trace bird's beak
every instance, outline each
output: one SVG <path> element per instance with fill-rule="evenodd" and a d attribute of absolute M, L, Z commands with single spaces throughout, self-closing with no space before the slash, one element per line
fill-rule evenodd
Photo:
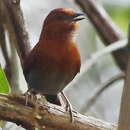
<path fill-rule="evenodd" d="M 82 13 L 75 13 L 75 15 L 74 15 L 72 20 L 76 22 L 82 20 L 86 18 L 82 17 L 85 15 Z"/>

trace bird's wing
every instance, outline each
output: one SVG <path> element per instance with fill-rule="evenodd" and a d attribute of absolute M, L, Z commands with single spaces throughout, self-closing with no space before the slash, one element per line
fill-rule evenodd
<path fill-rule="evenodd" d="M 24 63 L 23 72 L 25 76 L 26 79 L 26 77 L 30 71 L 31 70 L 35 68 L 38 68 L 40 71 L 41 62 L 46 62 L 46 65 L 45 63 L 43 67 L 42 65 L 42 70 L 43 68 L 46 69 L 47 63 L 46 58 L 47 60 L 46 56 L 43 55 L 42 57 L 39 55 L 42 54 L 38 52 L 37 49 L 33 49 L 32 51 L 28 56 Z M 43 59 L 40 59 L 41 57 Z M 44 60 L 46 61 L 43 61 Z"/>

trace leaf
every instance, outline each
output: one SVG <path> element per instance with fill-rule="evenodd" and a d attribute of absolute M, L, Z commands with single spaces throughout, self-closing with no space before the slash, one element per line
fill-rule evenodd
<path fill-rule="evenodd" d="M 8 94 L 10 91 L 10 86 L 5 74 L 2 68 L 1 67 L 0 65 L 0 93 Z"/>

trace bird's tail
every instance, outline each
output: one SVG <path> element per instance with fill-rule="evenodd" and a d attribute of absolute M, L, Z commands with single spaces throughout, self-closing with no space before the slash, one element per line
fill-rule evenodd
<path fill-rule="evenodd" d="M 58 95 L 45 95 L 45 96 L 48 102 L 49 101 L 51 103 L 58 105 L 62 106 L 61 105 L 61 103 L 59 98 Z"/>

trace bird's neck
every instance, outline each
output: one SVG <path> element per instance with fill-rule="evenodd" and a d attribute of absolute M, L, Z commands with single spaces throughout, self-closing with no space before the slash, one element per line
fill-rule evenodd
<path fill-rule="evenodd" d="M 72 31 L 66 31 L 62 30 L 58 31 L 60 30 L 56 31 L 58 30 L 54 31 L 56 32 L 47 30 L 46 31 L 42 30 L 44 31 L 42 32 L 40 37 L 40 41 L 46 40 L 51 41 L 66 43 L 70 43 L 70 42 L 74 41 L 75 37 L 74 32 Z"/>

